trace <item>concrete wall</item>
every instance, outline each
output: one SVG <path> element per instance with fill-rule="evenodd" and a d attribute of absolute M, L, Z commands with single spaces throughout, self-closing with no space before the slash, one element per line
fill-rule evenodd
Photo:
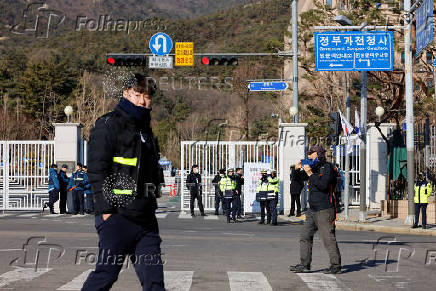
<path fill-rule="evenodd" d="M 371 208 L 381 208 L 380 204 L 382 200 L 386 200 L 387 196 L 387 145 L 373 123 L 370 123 L 367 133 L 367 139 L 368 159 L 367 161 L 369 182 L 368 185 L 368 190 L 367 205 Z M 395 125 L 393 124 L 381 124 L 380 127 L 385 136 L 389 137 Z"/>
<path fill-rule="evenodd" d="M 295 164 L 301 159 L 305 158 L 306 150 L 306 136 L 305 129 L 308 124 L 306 123 L 281 123 L 279 126 L 279 142 L 280 170 L 279 174 L 281 185 L 284 213 L 288 213 L 290 209 L 290 166 Z"/>

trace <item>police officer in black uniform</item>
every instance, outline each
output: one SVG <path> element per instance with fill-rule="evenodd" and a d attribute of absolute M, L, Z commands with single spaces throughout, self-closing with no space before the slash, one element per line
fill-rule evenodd
<path fill-rule="evenodd" d="M 124 82 L 123 96 L 115 109 L 97 120 L 95 126 L 91 131 L 88 149 L 88 171 L 95 203 L 95 224 L 99 237 L 99 255 L 95 270 L 89 276 L 83 286 L 82 291 L 109 290 L 117 279 L 125 257 L 128 255 L 134 265 L 143 290 L 164 290 L 163 265 L 161 254 L 161 242 L 157 220 L 155 214 L 157 207 L 156 197 L 160 197 L 160 185 L 164 183 L 163 172 L 158 163 L 159 157 L 159 148 L 150 126 L 152 97 L 155 91 L 155 83 L 141 74 L 133 74 Z M 103 185 L 121 176 L 134 183 L 136 195 L 133 201 L 124 206 L 118 207 L 109 202 L 103 192 Z M 130 189 L 120 189 L 126 191 Z"/>
<path fill-rule="evenodd" d="M 214 184 L 215 194 L 215 215 L 219 215 L 219 208 L 221 202 L 222 211 L 222 214 L 225 214 L 224 205 L 224 200 L 223 194 L 220 188 L 220 180 L 224 177 L 225 173 L 225 169 L 220 169 L 218 173 L 217 173 L 212 181 L 213 186 Z"/>
<path fill-rule="evenodd" d="M 66 173 L 67 170 L 69 165 L 63 164 L 60 171 L 59 172 L 60 196 L 59 203 L 60 213 L 62 214 L 66 214 L 67 191 L 69 181 L 69 179 Z"/>
<path fill-rule="evenodd" d="M 187 177 L 186 183 L 187 187 L 190 191 L 190 204 L 191 216 L 195 218 L 194 208 L 194 204 L 196 198 L 197 200 L 198 205 L 201 215 L 202 216 L 206 216 L 204 212 L 204 209 L 202 199 L 202 187 L 201 176 L 199 173 L 198 165 L 193 165 L 190 173 Z"/>

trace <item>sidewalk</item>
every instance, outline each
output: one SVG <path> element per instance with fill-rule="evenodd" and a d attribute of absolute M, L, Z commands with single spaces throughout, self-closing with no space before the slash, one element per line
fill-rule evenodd
<path fill-rule="evenodd" d="M 403 224 L 404 220 L 396 218 L 392 219 L 381 217 L 379 211 L 369 211 L 367 217 L 367 221 L 363 223 L 358 222 L 359 208 L 350 208 L 349 215 L 349 220 L 345 221 L 343 212 L 338 214 L 338 217 L 336 223 L 336 227 L 338 230 L 355 231 L 370 231 L 388 233 L 402 234 L 419 235 L 436 236 L 436 225 L 427 225 L 428 228 L 425 230 L 421 228 L 413 229 L 409 226 Z M 294 223 L 302 223 L 305 219 L 305 214 L 298 218 L 294 217 L 288 217 L 284 215 L 279 215 L 280 219 Z"/>

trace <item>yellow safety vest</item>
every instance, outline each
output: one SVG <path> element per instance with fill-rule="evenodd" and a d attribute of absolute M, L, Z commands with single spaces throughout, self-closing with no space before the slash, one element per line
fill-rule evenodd
<path fill-rule="evenodd" d="M 275 194 L 279 192 L 279 181 L 278 177 L 273 177 L 275 178 L 269 177 L 268 180 L 268 190 L 273 190 Z"/>
<path fill-rule="evenodd" d="M 236 181 L 227 176 L 226 176 L 222 178 L 219 183 L 220 185 L 220 189 L 223 193 L 227 190 L 235 190 L 236 188 Z"/>
<path fill-rule="evenodd" d="M 269 185 L 268 181 L 262 181 L 262 180 L 261 178 L 258 182 L 257 192 L 259 192 L 264 191 L 264 192 L 268 191 L 268 185 Z"/>
<path fill-rule="evenodd" d="M 414 190 L 415 190 L 414 203 L 428 203 L 428 197 L 430 197 L 432 193 L 432 187 L 431 183 L 428 183 L 420 186 L 417 186 L 415 183 Z"/>

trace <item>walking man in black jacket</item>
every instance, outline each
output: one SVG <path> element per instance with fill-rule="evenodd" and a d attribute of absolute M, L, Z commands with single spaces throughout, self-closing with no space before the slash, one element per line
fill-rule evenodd
<path fill-rule="evenodd" d="M 89 276 L 83 286 L 83 291 L 109 290 L 117 279 L 126 255 L 132 261 L 143 290 L 164 290 L 163 265 L 161 254 L 161 241 L 155 211 L 157 207 L 156 197 L 160 197 L 160 185 L 164 182 L 162 170 L 158 164 L 159 156 L 159 149 L 150 125 L 151 103 L 155 88 L 154 83 L 141 74 L 136 74 L 124 81 L 123 96 L 115 109 L 111 112 L 99 118 L 91 132 L 88 150 L 88 172 L 95 203 L 95 225 L 99 238 L 99 254 L 95 270 Z M 130 199 L 128 203 L 113 203 L 122 200 Z"/>
<path fill-rule="evenodd" d="M 341 272 L 341 256 L 338 247 L 335 234 L 335 223 L 336 215 L 334 207 L 334 199 L 333 190 L 335 186 L 336 180 L 333 167 L 330 163 L 326 162 L 325 151 L 322 146 L 313 146 L 309 149 L 308 158 L 312 161 L 311 165 L 304 164 L 303 168 L 309 178 L 308 184 L 309 190 L 309 203 L 310 207 L 306 214 L 306 221 L 301 232 L 300 243 L 300 249 L 301 263 L 290 267 L 291 272 L 300 273 L 310 271 L 312 256 L 313 238 L 316 231 L 319 230 L 325 247 L 329 253 L 331 267 L 323 272 L 329 274 L 337 274 Z"/>
<path fill-rule="evenodd" d="M 197 200 L 198 205 L 201 215 L 202 216 L 206 216 L 204 212 L 204 209 L 202 199 L 202 191 L 201 176 L 198 171 L 198 165 L 193 165 L 190 173 L 187 177 L 186 183 L 187 187 L 190 191 L 190 206 L 191 216 L 195 218 L 194 208 L 194 204 L 196 198 Z"/>

